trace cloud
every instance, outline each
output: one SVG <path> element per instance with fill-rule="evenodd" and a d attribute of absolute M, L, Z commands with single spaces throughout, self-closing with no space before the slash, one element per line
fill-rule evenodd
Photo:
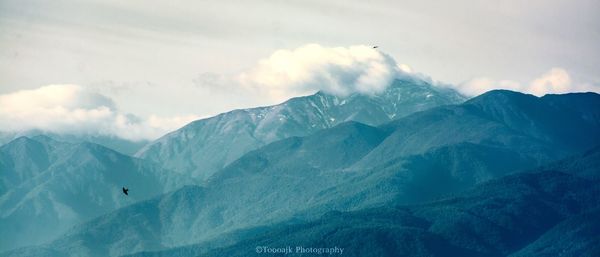
<path fill-rule="evenodd" d="M 89 134 L 111 135 L 134 141 L 148 139 L 154 139 L 197 118 L 192 115 L 171 117 L 167 118 L 151 115 L 145 119 L 140 118 L 134 115 L 119 112 L 111 99 L 103 95 L 89 91 L 78 85 L 50 85 L 31 90 L 22 90 L 11 93 L 0 95 L 0 130 L 17 132 L 36 129 L 56 133 Z"/>
<path fill-rule="evenodd" d="M 502 80 L 498 81 L 488 78 L 482 77 L 480 78 L 476 78 L 469 81 L 465 83 L 457 85 L 456 89 L 463 94 L 470 96 L 475 96 L 494 89 L 506 89 L 516 91 L 520 91 L 521 86 L 518 82 L 509 80 Z"/>
<path fill-rule="evenodd" d="M 396 76 L 411 69 L 407 66 L 399 66 L 391 57 L 372 47 L 361 45 L 346 47 L 324 47 L 317 44 L 308 44 L 292 50 L 278 50 L 269 57 L 259 61 L 258 65 L 254 68 L 242 73 L 239 77 L 239 82 L 244 87 L 263 92 L 273 98 L 282 100 L 295 96 L 311 93 L 320 90 L 342 96 L 357 92 L 368 94 L 376 93 L 385 89 Z"/>
<path fill-rule="evenodd" d="M 462 84 L 456 86 L 457 90 L 466 95 L 473 96 L 478 95 L 493 89 L 505 89 L 527 93 L 539 96 L 542 96 L 546 94 L 558 94 L 572 92 L 600 92 L 600 88 L 589 84 L 581 83 L 574 83 L 566 70 L 561 68 L 553 68 L 548 71 L 539 77 L 534 79 L 529 84 L 524 84 L 510 80 L 496 80 L 484 77 L 472 79 Z"/>
<path fill-rule="evenodd" d="M 528 91 L 536 95 L 543 95 L 547 93 L 565 93 L 570 92 L 576 90 L 581 90 L 580 86 L 574 86 L 569 75 L 566 70 L 559 68 L 553 68 L 538 78 L 533 80 L 528 87 Z"/>
<path fill-rule="evenodd" d="M 454 86 L 435 81 L 423 74 L 414 71 L 407 64 L 398 64 L 393 58 L 369 46 L 325 47 L 313 43 L 294 49 L 277 51 L 268 57 L 259 61 L 257 65 L 240 73 L 226 75 L 214 73 L 204 73 L 188 83 L 165 85 L 146 82 L 121 84 L 116 82 L 101 83 L 84 88 L 78 85 L 50 85 L 30 90 L 22 90 L 0 95 L 0 131 L 19 132 L 30 130 L 39 130 L 57 133 L 110 135 L 131 140 L 155 139 L 200 117 L 193 115 L 182 115 L 191 110 L 204 116 L 210 116 L 233 109 L 273 104 L 296 96 L 310 94 L 320 90 L 342 96 L 354 93 L 373 94 L 382 91 L 396 78 L 409 78 L 426 81 L 439 87 L 453 87 L 465 95 L 474 96 L 493 89 L 506 89 L 539 95 L 583 91 L 600 92 L 600 87 L 575 82 L 565 69 L 553 68 L 526 84 L 511 80 L 498 80 L 482 77 Z"/>
<path fill-rule="evenodd" d="M 211 115 L 233 109 L 267 105 L 286 100 L 291 97 L 313 93 L 319 90 L 342 96 L 357 92 L 367 94 L 377 93 L 386 88 L 394 78 L 412 72 L 408 65 L 399 65 L 389 56 L 369 46 L 334 47 L 329 48 L 314 44 L 310 44 L 291 50 L 278 50 L 267 58 L 259 61 L 257 65 L 235 75 L 221 75 L 214 73 L 204 73 L 187 84 L 165 85 L 150 83 L 128 83 L 122 84 L 111 82 L 95 84 L 85 87 L 77 85 L 49 85 L 30 90 L 22 90 L 0 95 L 0 131 L 20 132 L 30 130 L 39 130 L 67 134 L 90 134 L 111 135 L 130 140 L 155 139 L 200 117 L 193 115 L 179 115 L 189 110 L 200 111 Z M 169 106 L 167 111 L 162 110 L 160 106 Z"/>

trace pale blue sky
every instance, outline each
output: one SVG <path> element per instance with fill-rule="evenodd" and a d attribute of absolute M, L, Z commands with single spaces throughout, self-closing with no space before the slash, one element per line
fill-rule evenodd
<path fill-rule="evenodd" d="M 267 58 L 277 49 L 294 49 L 313 42 L 326 47 L 360 45 L 377 45 L 398 62 L 446 83 L 463 84 L 475 78 L 484 78 L 494 81 L 527 84 L 553 68 L 559 68 L 567 72 L 573 82 L 600 85 L 600 0 L 584 0 L 479 1 L 471 0 L 443 1 L 342 1 L 290 0 L 200 1 L 82 0 L 76 1 L 0 0 L 0 95 L 24 89 L 33 89 L 52 84 L 75 84 L 110 97 L 122 111 L 143 116 L 211 115 L 230 109 L 271 103 L 260 96 L 239 96 L 227 78 L 253 68 L 259 60 Z"/>

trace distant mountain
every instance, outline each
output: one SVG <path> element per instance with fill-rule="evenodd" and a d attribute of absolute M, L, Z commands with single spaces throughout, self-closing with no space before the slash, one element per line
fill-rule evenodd
<path fill-rule="evenodd" d="M 6 132 L 4 131 L 0 131 L 0 146 L 1 146 L 15 139 L 13 133 Z"/>
<path fill-rule="evenodd" d="M 569 218 L 563 221 L 545 233 L 531 244 L 515 253 L 511 254 L 510 257 L 525 256 L 538 256 L 542 257 L 565 256 L 574 256 L 591 257 L 600 255 L 600 237 L 597 235 L 600 230 L 600 209 L 596 209 Z"/>
<path fill-rule="evenodd" d="M 471 187 L 476 184 L 514 172 L 532 168 L 585 150 L 600 144 L 600 125 L 593 130 L 594 121 L 576 118 L 575 114 L 563 111 L 565 116 L 573 115 L 568 123 L 574 129 L 573 133 L 587 133 L 588 140 L 572 149 L 565 145 L 571 143 L 562 136 L 544 132 L 530 133 L 528 127 L 518 127 L 494 118 L 480 108 L 473 108 L 471 101 L 461 105 L 441 107 L 418 113 L 377 128 L 355 123 L 348 123 L 302 138 L 292 138 L 274 143 L 245 155 L 222 170 L 209 180 L 210 188 L 232 187 L 229 192 L 247 192 L 236 198 L 245 198 L 238 203 L 231 203 L 238 212 L 240 220 L 258 222 L 265 219 L 294 214 L 298 215 L 299 208 L 312 209 L 314 214 L 330 209 L 353 209 L 377 206 L 391 202 L 416 203 L 430 200 Z M 245 203 L 259 201 L 266 206 L 265 213 L 253 215 L 253 210 Z M 498 91 L 483 95 L 491 102 L 514 92 Z M 523 110 L 513 109 L 513 115 L 522 115 Z M 535 125 L 542 122 L 531 118 L 530 123 Z M 251 198 L 255 193 L 261 196 L 260 200 Z M 535 103 L 541 99 L 534 97 L 530 100 Z M 596 101 L 600 102 L 600 95 L 596 95 Z M 504 108 L 514 108 L 508 103 Z M 589 113 L 598 112 L 594 108 Z M 255 221 L 247 217 L 256 217 Z M 588 94 L 581 94 L 584 99 Z M 567 105 L 560 108 L 569 109 Z M 554 126 L 565 126 L 558 123 Z M 514 94 L 519 97 L 526 95 Z"/>
<path fill-rule="evenodd" d="M 355 183 L 342 183 L 328 194 L 322 193 L 313 200 L 323 202 L 321 206 L 342 205 L 356 206 L 355 199 L 370 199 L 364 204 L 375 205 L 392 200 L 407 203 L 415 203 L 430 200 L 512 172 L 533 168 L 586 150 L 600 145 L 600 109 L 578 107 L 600 103 L 600 95 L 591 93 L 551 95 L 540 98 L 510 91 L 499 90 L 489 92 L 456 106 L 445 106 L 414 114 L 379 127 L 389 135 L 366 155 L 346 170 L 361 174 Z M 347 204 L 334 197 L 341 194 L 346 194 Z M 551 116 L 559 121 L 554 121 Z"/>
<path fill-rule="evenodd" d="M 596 146 L 600 140 L 599 126 L 600 118 L 600 108 L 580 108 L 585 101 L 591 106 L 600 104 L 600 95 L 593 93 L 583 93 L 560 95 L 548 95 L 540 98 L 530 95 L 504 90 L 494 90 L 469 100 L 462 105 L 440 107 L 391 122 L 382 128 L 393 132 L 383 143 L 361 162 L 367 167 L 383 161 L 412 154 L 421 154 L 438 147 L 466 142 L 510 149 L 526 154 L 534 154 L 539 161 L 551 161 Z"/>
<path fill-rule="evenodd" d="M 154 252 L 147 251 L 127 256 L 134 257 L 217 256 L 260 256 L 254 252 L 258 246 L 282 247 L 286 246 L 323 247 L 344 247 L 344 256 L 562 256 L 596 256 L 600 251 L 597 234 L 600 224 L 598 218 L 600 203 L 600 181 L 592 176 L 586 178 L 578 176 L 579 168 L 558 171 L 544 167 L 529 172 L 506 176 L 479 185 L 454 197 L 425 204 L 367 209 L 350 212 L 330 212 L 314 220 L 306 222 L 295 220 L 249 230 L 235 243 L 208 242 Z M 597 162 L 594 157 L 600 150 L 596 149 L 585 154 L 572 157 L 559 162 L 564 167 L 579 167 L 583 164 Z M 600 166 L 587 170 L 600 174 Z"/>
<path fill-rule="evenodd" d="M 282 145 L 290 148 L 279 153 L 283 155 L 298 153 L 297 158 L 305 158 L 286 166 L 277 166 L 285 169 L 280 181 L 286 183 L 275 187 L 269 183 L 278 182 L 277 177 L 261 181 L 257 176 L 238 176 L 231 178 L 224 177 L 219 182 L 215 181 L 208 187 L 188 186 L 155 199 L 138 203 L 103 216 L 77 227 L 67 233 L 62 239 L 54 244 L 76 249 L 84 249 L 91 252 L 92 256 L 116 256 L 136 250 L 155 250 L 187 243 L 191 243 L 214 236 L 218 236 L 222 232 L 255 225 L 262 221 L 279 216 L 289 217 L 310 194 L 301 191 L 314 192 L 326 187 L 327 180 L 313 180 L 311 184 L 305 177 L 317 176 L 318 169 L 311 170 L 300 168 L 304 160 L 312 159 L 316 155 L 304 156 L 297 149 L 297 145 L 319 146 L 321 138 L 330 138 L 339 145 L 326 144 L 327 150 L 336 152 L 344 147 L 364 145 L 360 148 L 352 148 L 352 152 L 340 151 L 339 158 L 329 156 L 329 159 L 314 159 L 326 164 L 329 160 L 335 162 L 332 166 L 343 165 L 345 158 L 357 158 L 364 155 L 367 149 L 371 148 L 381 140 L 381 136 L 377 135 L 377 129 L 360 123 L 350 122 L 328 130 L 324 130 L 309 138 L 289 138 L 265 147 Z M 259 209 L 255 207 L 262 197 L 268 204 Z M 268 214 L 269 210 L 273 210 L 281 207 L 281 213 Z M 108 244 L 97 244 L 93 247 L 89 248 L 93 243 L 102 241 Z M 371 135 L 364 141 L 359 135 Z M 287 183 L 296 178 L 300 179 L 297 183 Z M 339 133 L 345 136 L 334 140 Z M 290 191 L 294 192 L 297 197 L 292 198 Z M 239 210 L 233 211 L 233 206 L 239 206 Z M 285 187 L 290 189 L 279 190 Z M 289 208 L 294 205 L 298 207 Z"/>
<path fill-rule="evenodd" d="M 599 249 L 595 245 L 598 225 L 597 216 L 590 216 L 597 212 L 588 213 L 582 216 L 574 216 L 579 213 L 600 206 L 596 194 L 600 193 L 600 185 L 596 182 L 589 181 L 559 172 L 544 172 L 535 174 L 519 174 L 485 184 L 454 198 L 423 205 L 393 208 L 387 207 L 345 213 L 335 212 L 327 214 L 315 221 L 296 225 L 273 226 L 271 230 L 231 246 L 206 252 L 198 256 L 261 256 L 255 253 L 256 246 L 273 246 L 337 247 L 344 248 L 344 256 L 505 256 L 524 247 L 533 242 L 533 251 L 526 247 L 524 256 L 539 256 L 546 251 L 547 256 L 581 256 L 586 253 L 590 256 Z M 177 250 L 150 254 L 140 254 L 136 256 L 179 256 Z M 559 234 L 548 230 L 573 231 L 568 234 Z M 558 223 L 559 227 L 553 228 Z"/>
<path fill-rule="evenodd" d="M 554 162 L 544 166 L 540 169 L 546 170 L 550 170 L 567 171 L 572 174 L 585 178 L 590 179 L 600 179 L 600 146 L 587 151 L 580 155 L 573 156 L 560 161 Z"/>
<path fill-rule="evenodd" d="M 97 144 L 114 150 L 119 152 L 123 154 L 132 156 L 150 142 L 149 140 L 145 140 L 133 141 L 117 137 L 118 136 L 100 135 L 81 135 L 59 134 L 49 134 L 45 133 L 40 135 L 46 135 L 56 140 L 65 142 L 78 143 L 87 142 Z"/>
<path fill-rule="evenodd" d="M 190 186 L 161 198 L 138 204 L 136 210 L 129 208 L 127 212 L 119 211 L 112 214 L 116 220 L 121 220 L 125 223 L 135 223 L 150 229 L 140 238 L 130 233 L 113 234 L 116 228 L 106 229 L 96 226 L 94 234 L 73 235 L 54 242 L 47 248 L 20 249 L 2 256 L 19 256 L 24 253 L 54 251 L 44 256 L 81 256 L 79 251 L 84 250 L 91 256 L 117 256 L 124 248 L 132 252 L 143 249 L 144 251 L 131 256 L 141 257 L 210 256 L 260 256 L 254 252 L 257 246 L 282 247 L 286 246 L 323 247 L 334 247 L 344 248 L 344 256 L 506 256 L 510 254 L 517 256 L 594 256 L 597 251 L 597 211 L 600 206 L 600 181 L 576 176 L 569 170 L 562 172 L 542 169 L 535 171 L 511 175 L 481 184 L 454 197 L 425 204 L 411 205 L 396 205 L 390 202 L 388 207 L 371 208 L 349 212 L 332 211 L 310 221 L 295 220 L 269 225 L 244 232 L 232 242 L 208 242 L 154 252 L 152 250 L 164 247 L 156 242 L 158 234 L 153 233 L 153 227 L 162 227 L 148 215 L 134 217 L 141 210 L 150 211 L 148 202 L 158 201 L 153 205 L 162 207 L 169 202 L 193 203 L 197 196 L 205 193 L 201 187 Z M 107 249 L 94 242 L 117 235 L 119 243 Z M 192 215 L 199 209 L 179 209 L 180 214 Z M 575 161 L 582 164 L 593 160 L 584 155 Z M 180 219 L 166 219 L 162 216 L 164 221 L 176 222 Z M 172 205 L 166 205 L 165 210 L 174 210 Z M 95 224 L 108 224 L 99 220 Z"/>
<path fill-rule="evenodd" d="M 561 96 L 552 96 L 553 101 L 508 91 L 493 91 L 459 105 L 440 107 L 416 113 L 384 125 L 375 127 L 355 122 L 349 122 L 302 137 L 292 137 L 272 143 L 244 155 L 211 177 L 203 187 L 187 187 L 155 199 L 130 206 L 100 217 L 75 228 L 51 245 L 57 249 L 80 249 L 74 253 L 88 252 L 93 256 L 116 256 L 142 250 L 155 250 L 217 238 L 224 233 L 290 219 L 310 220 L 332 210 L 349 211 L 399 204 L 417 204 L 459 192 L 488 180 L 526 169 L 530 169 L 587 149 L 600 144 L 597 109 L 578 108 L 583 101 L 600 102 L 600 94 L 582 94 L 564 95 L 569 101 L 563 101 Z M 564 117 L 569 123 L 550 122 L 536 112 L 530 112 L 531 106 L 541 106 L 555 113 L 556 117 Z M 559 127 L 566 124 L 572 133 L 587 133 L 588 140 L 569 141 Z M 90 248 L 91 242 L 103 242 Z M 127 219 L 134 214 L 135 220 Z"/>
<path fill-rule="evenodd" d="M 34 177 L 43 171 L 47 169 L 50 164 L 50 157 L 46 145 L 34 140 L 25 137 L 21 137 L 7 144 L 0 147 L 0 167 L 2 167 L 2 175 L 0 178 L 0 195 L 4 194 L 8 189 L 16 186 L 29 179 Z"/>
<path fill-rule="evenodd" d="M 407 78 L 402 80 L 397 80 L 383 92 L 372 96 L 360 94 L 354 94 L 347 97 L 338 97 L 321 92 L 308 96 L 293 98 L 279 105 L 232 111 L 209 118 L 196 121 L 151 143 L 135 155 L 139 157 L 161 163 L 167 168 L 192 175 L 201 179 L 207 179 L 214 173 L 248 152 L 275 141 L 289 137 L 309 135 L 319 130 L 332 127 L 347 121 L 355 121 L 370 125 L 379 125 L 415 112 L 442 105 L 459 103 L 465 100 L 463 96 L 450 89 L 436 87 L 422 80 L 414 78 Z"/>
<path fill-rule="evenodd" d="M 53 139 L 57 141 L 73 143 L 79 143 L 88 142 L 101 145 L 127 155 L 133 155 L 149 142 L 148 140 L 132 141 L 120 138 L 115 136 L 105 135 L 79 134 L 65 134 L 55 133 L 38 130 L 28 130 L 30 131 L 18 132 L 0 132 L 0 146 L 10 142 L 21 137 L 28 137 L 45 136 Z"/>
<path fill-rule="evenodd" d="M 141 200 L 147 199 L 179 187 L 187 183 L 195 183 L 185 176 L 166 170 L 142 160 L 130 157 L 96 144 L 88 143 L 69 143 L 59 142 L 44 136 L 31 138 L 21 137 L 1 147 L 0 151 L 2 158 L 2 180 L 4 193 L 0 197 L 0 250 L 7 250 L 21 246 L 41 243 L 63 233 L 71 226 Z M 130 187 L 130 196 L 125 196 L 121 191 L 122 187 Z"/>

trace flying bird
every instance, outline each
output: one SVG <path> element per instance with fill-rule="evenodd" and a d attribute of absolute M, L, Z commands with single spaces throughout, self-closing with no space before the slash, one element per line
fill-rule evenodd
<path fill-rule="evenodd" d="M 380 46 L 374 46 L 371 48 L 375 49 L 379 47 Z"/>
<path fill-rule="evenodd" d="M 125 195 L 129 195 L 128 194 L 129 189 L 128 189 L 124 187 L 123 186 L 122 190 Z"/>

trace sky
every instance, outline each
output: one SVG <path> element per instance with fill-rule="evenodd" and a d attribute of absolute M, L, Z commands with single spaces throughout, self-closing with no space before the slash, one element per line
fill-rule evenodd
<path fill-rule="evenodd" d="M 134 140 L 153 139 L 194 119 L 210 116 L 236 108 L 274 104 L 288 97 L 324 90 L 338 94 L 377 91 L 394 77 L 408 72 L 424 74 L 437 81 L 452 85 L 466 95 L 475 95 L 494 88 L 505 88 L 539 95 L 577 91 L 600 91 L 600 15 L 600 2 L 596 0 L 475 1 L 471 0 L 442 1 L 422 0 L 417 1 L 291 0 L 287 1 L 259 0 L 233 1 L 144 1 L 82 0 L 76 1 L 0 0 L 0 130 L 16 131 L 36 128 L 62 132 L 99 132 Z"/>

